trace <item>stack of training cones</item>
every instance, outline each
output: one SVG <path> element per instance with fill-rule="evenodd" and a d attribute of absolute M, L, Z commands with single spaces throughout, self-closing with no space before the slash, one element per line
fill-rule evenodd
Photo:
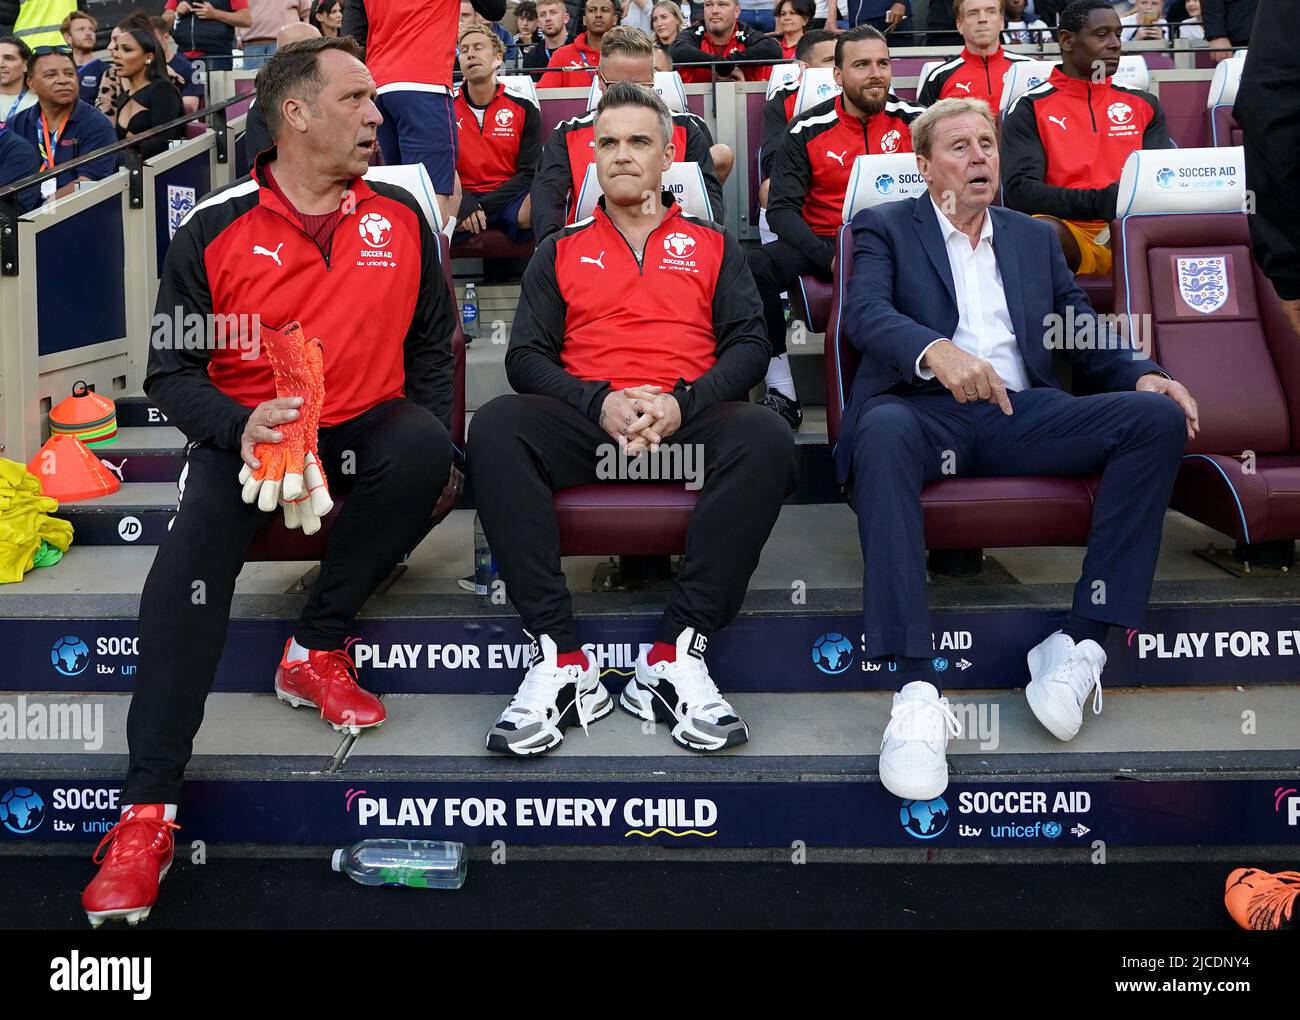
<path fill-rule="evenodd" d="M 114 402 L 90 390 L 84 381 L 78 381 L 73 388 L 71 396 L 66 398 L 50 411 L 49 417 L 52 434 L 73 436 L 89 447 L 96 448 L 115 441 L 118 429 Z"/>
<path fill-rule="evenodd" d="M 75 436 L 64 434 L 54 434 L 28 464 L 27 468 L 40 482 L 43 494 L 62 502 L 80 501 L 109 495 L 117 491 L 121 483 L 103 465 L 97 456 Z"/>

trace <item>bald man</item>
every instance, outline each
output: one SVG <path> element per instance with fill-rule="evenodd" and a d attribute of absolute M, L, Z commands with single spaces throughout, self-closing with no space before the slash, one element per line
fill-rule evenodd
<path fill-rule="evenodd" d="M 258 154 L 272 146 L 264 115 L 254 99 L 248 111 L 243 139 L 247 161 L 247 165 L 251 166 Z M 276 49 L 278 50 L 294 43 L 318 37 L 322 33 L 313 25 L 306 22 L 295 22 L 281 26 L 276 36 Z"/>

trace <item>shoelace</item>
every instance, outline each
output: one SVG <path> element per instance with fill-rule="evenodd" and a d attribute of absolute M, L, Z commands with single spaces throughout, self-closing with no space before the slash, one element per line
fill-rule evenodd
<path fill-rule="evenodd" d="M 320 717 L 324 718 L 330 698 L 336 687 L 353 688 L 358 686 L 356 665 L 349 651 L 351 645 L 360 639 L 348 638 L 343 649 L 317 653 L 322 658 L 321 669 L 317 669 L 315 663 L 311 663 L 314 674 L 324 681 L 324 685 L 321 696 Z"/>
<path fill-rule="evenodd" d="M 709 673 L 706 664 L 689 656 L 686 661 L 666 662 L 668 677 L 681 701 L 692 708 L 694 714 L 705 717 L 714 722 L 727 715 L 732 715 L 736 712 L 723 697 Z"/>
<path fill-rule="evenodd" d="M 1093 714 L 1101 714 L 1103 700 L 1100 669 L 1093 661 L 1078 654 L 1072 654 L 1063 667 L 1066 679 L 1073 691 L 1076 699 L 1081 705 L 1085 702 L 1090 689 L 1094 690 Z M 1060 678 L 1062 670 L 1058 669 L 1056 677 Z"/>
<path fill-rule="evenodd" d="M 1279 872 L 1271 876 L 1278 881 L 1253 897 L 1250 903 L 1250 921 L 1253 929 L 1262 930 L 1275 930 L 1279 928 L 1287 911 L 1295 902 L 1300 893 L 1300 872 Z"/>
<path fill-rule="evenodd" d="M 896 735 L 903 740 L 915 740 L 934 741 L 938 735 L 934 732 L 937 726 L 941 734 L 944 728 L 954 738 L 960 737 L 961 731 L 960 723 L 946 701 L 941 699 L 935 701 L 907 699 L 898 702 L 892 707 L 889 729 L 897 726 Z"/>
<path fill-rule="evenodd" d="M 545 717 L 547 709 L 554 706 L 556 697 L 564 685 L 571 683 L 575 684 L 575 700 L 578 719 L 584 733 L 588 733 L 588 719 L 581 692 L 576 686 L 583 672 L 578 666 L 553 667 L 543 662 L 530 668 L 506 710 L 524 718 Z"/>
<path fill-rule="evenodd" d="M 99 864 L 108 861 L 114 865 L 123 864 L 158 846 L 160 838 L 169 843 L 173 838 L 170 832 L 182 828 L 172 821 L 137 815 L 133 817 L 121 819 L 103 837 L 92 856 L 92 863 Z M 100 855 L 106 846 L 110 848 L 102 860 Z M 151 835 L 147 830 L 156 830 Z"/>

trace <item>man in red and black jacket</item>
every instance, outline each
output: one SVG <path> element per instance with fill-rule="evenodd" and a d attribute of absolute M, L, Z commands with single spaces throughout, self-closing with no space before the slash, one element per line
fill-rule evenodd
<path fill-rule="evenodd" d="M 594 110 L 558 123 L 543 149 L 531 193 L 533 231 L 539 240 L 573 221 L 578 192 L 590 166 L 594 161 Z M 618 25 L 603 38 L 598 74 L 602 86 L 628 81 L 652 90 L 654 79 L 654 48 L 648 37 L 638 29 Z M 715 169 L 712 138 L 705 123 L 692 113 L 673 114 L 673 160 L 679 162 L 695 162 L 700 165 L 715 221 L 721 222 L 724 216 L 722 187 Z"/>
<path fill-rule="evenodd" d="M 460 14 L 460 0 L 345 0 L 342 34 L 354 37 L 365 50 L 365 58 L 378 89 L 382 124 L 379 131 L 379 142 L 386 164 L 424 164 L 435 190 L 444 222 L 456 212 L 452 200 L 455 188 L 456 148 L 457 139 L 452 108 L 452 79 Z M 474 10 L 491 22 L 504 16 L 507 0 L 470 0 Z"/>
<path fill-rule="evenodd" d="M 669 54 L 684 83 L 709 83 L 714 77 L 742 81 L 766 81 L 770 76 L 773 64 L 781 62 L 783 56 L 780 41 L 749 24 L 739 22 L 739 0 L 704 0 L 702 7 L 703 15 L 700 23 L 688 29 L 683 29 L 669 48 Z M 750 64 L 740 66 L 724 61 L 728 57 L 741 61 L 771 61 L 764 65 Z M 705 65 L 693 69 L 690 65 Z M 711 68 L 715 61 L 723 61 Z"/>
<path fill-rule="evenodd" d="M 797 430 L 803 419 L 786 352 L 786 326 L 780 295 L 806 274 L 830 279 L 833 269 L 836 236 L 841 224 L 844 197 L 855 157 L 866 154 L 912 152 L 909 123 L 923 112 L 922 108 L 902 101 L 891 93 L 892 77 L 888 47 L 881 32 L 869 25 L 859 25 L 836 37 L 835 77 L 844 92 L 806 111 L 788 126 L 772 165 L 767 210 L 768 223 L 778 240 L 749 250 L 749 264 L 761 296 L 772 357 L 766 376 L 767 392 L 763 402 Z"/>
<path fill-rule="evenodd" d="M 459 57 L 465 80 L 456 95 L 454 107 L 459 138 L 457 168 L 463 189 L 456 231 L 475 235 L 488 228 L 501 230 L 516 241 L 529 230 L 531 219 L 530 187 L 540 154 L 541 114 L 530 100 L 511 93 L 495 77 L 504 59 L 504 44 L 488 26 L 476 22 L 461 31 Z"/>
<path fill-rule="evenodd" d="M 1113 264 L 1107 229 L 1116 214 L 1118 184 L 1125 161 L 1133 150 L 1171 148 L 1163 113 L 1155 96 L 1111 80 L 1121 58 L 1120 19 L 1106 0 L 1076 0 L 1060 14 L 1059 33 L 1062 64 L 1051 72 L 1048 81 L 1017 98 L 1003 122 L 1001 141 L 1003 198 L 1007 207 L 1044 218 L 1056 229 L 1068 266 L 1078 274 L 1110 274 Z M 1104 65 L 1105 77 L 1100 83 L 1093 80 L 1093 68 Z"/>
<path fill-rule="evenodd" d="M 762 147 L 760 155 L 760 203 L 765 209 L 771 170 L 785 130 L 790 122 L 801 82 L 796 80 L 775 90 L 765 103 L 762 124 Z M 820 29 L 805 32 L 796 46 L 795 57 L 802 70 L 811 67 L 828 67 L 833 65 L 837 35 L 827 30 Z"/>
<path fill-rule="evenodd" d="M 546 72 L 537 82 L 537 88 L 589 87 L 600 60 L 601 44 L 605 34 L 617 26 L 621 17 L 620 0 L 587 0 L 583 11 L 585 30 L 570 43 L 559 48 L 550 58 Z"/>
<path fill-rule="evenodd" d="M 473 415 L 469 465 L 478 511 L 509 597 L 534 641 L 534 659 L 515 697 L 486 735 L 487 748 L 523 756 L 549 751 L 561 742 L 568 725 L 587 725 L 612 711 L 614 702 L 600 681 L 600 667 L 580 647 L 563 573 L 553 491 L 608 480 L 682 481 L 699 495 L 689 521 L 685 557 L 652 649 L 641 654 L 620 699 L 621 708 L 646 721 L 663 720 L 678 745 L 697 751 L 721 750 L 747 740 L 746 723 L 719 692 L 703 660 L 708 638 L 735 618 L 763 546 L 794 480 L 792 436 L 776 418 L 746 400 L 767 363 L 767 344 L 757 312 L 758 297 L 739 244 L 723 227 L 685 214 L 662 189 L 662 173 L 670 166 L 673 125 L 662 99 L 630 82 L 608 87 L 596 112 L 595 152 L 603 197 L 593 216 L 541 241 L 525 275 L 505 361 L 514 394 L 495 398 Z M 592 527 L 622 528 L 616 508 Z"/>
<path fill-rule="evenodd" d="M 1014 62 L 1029 60 L 1033 58 L 1003 49 L 1000 42 L 1005 20 L 1001 0 L 952 0 L 957 29 L 966 43 L 959 56 L 942 64 L 932 72 L 918 96 L 917 101 L 921 106 L 929 106 L 940 99 L 950 97 L 983 99 L 996 116 L 1000 108 L 1005 73 Z"/>
<path fill-rule="evenodd" d="M 274 673 L 277 696 L 295 706 L 311 705 L 336 729 L 355 732 L 384 722 L 383 703 L 358 686 L 345 641 L 364 602 L 428 528 L 452 472 L 453 353 L 456 314 L 438 257 L 437 241 L 414 198 L 400 187 L 363 181 L 379 124 L 374 85 L 354 42 L 346 37 L 308 40 L 275 53 L 258 76 L 258 97 L 277 145 L 259 155 L 252 175 L 204 198 L 185 219 L 168 248 L 159 289 L 144 389 L 188 439 L 179 510 L 159 547 L 139 602 L 139 665 L 127 724 L 130 755 L 121 819 L 104 839 L 108 855 L 81 900 L 91 922 L 147 916 L 172 855 L 172 835 L 184 774 L 225 643 L 232 595 L 250 543 L 270 515 L 241 498 L 241 466 L 258 467 L 258 444 L 280 445 L 301 414 L 302 396 L 278 396 L 266 335 L 296 321 L 323 346 L 324 401 L 320 408 L 318 452 L 330 489 L 348 497 L 333 525 L 320 573 Z"/>

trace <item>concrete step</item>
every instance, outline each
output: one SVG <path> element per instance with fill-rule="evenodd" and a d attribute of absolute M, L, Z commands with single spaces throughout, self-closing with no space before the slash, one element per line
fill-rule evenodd
<path fill-rule="evenodd" d="M 876 751 L 890 710 L 888 694 L 735 695 L 733 701 L 750 726 L 750 743 L 721 755 L 697 755 L 675 746 L 666 728 L 645 726 L 620 711 L 591 724 L 588 736 L 575 726 L 557 751 L 529 760 L 484 751 L 483 734 L 505 704 L 503 696 L 389 695 L 384 726 L 342 739 L 310 710 L 294 712 L 268 694 L 210 695 L 181 802 L 185 839 L 224 843 L 344 844 L 365 837 L 450 838 L 477 845 L 605 846 L 636 852 L 647 845 L 692 847 L 705 854 L 735 847 L 1074 849 L 1084 855 L 1113 847 L 1300 846 L 1300 800 L 1294 780 L 1298 687 L 1248 691 L 1108 691 L 1106 712 L 1088 719 L 1077 740 L 1065 745 L 1043 732 L 1017 693 L 969 692 L 955 707 L 968 735 L 949 744 L 950 784 L 939 799 L 902 803 L 878 784 Z M 0 718 L 24 720 L 19 736 L 0 745 L 0 790 L 19 790 L 30 811 L 10 813 L 0 839 L 38 849 L 42 843 L 93 843 L 116 817 L 116 798 L 125 766 L 127 695 L 0 696 Z M 1239 719 L 1249 710 L 1264 720 L 1257 735 L 1243 735 Z M 53 727 L 37 735 L 41 718 Z"/>

